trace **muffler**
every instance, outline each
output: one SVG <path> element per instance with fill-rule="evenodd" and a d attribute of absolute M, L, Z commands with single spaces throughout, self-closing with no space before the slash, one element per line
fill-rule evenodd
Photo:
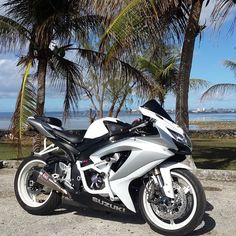
<path fill-rule="evenodd" d="M 51 175 L 44 170 L 39 171 L 35 170 L 34 169 L 33 174 L 34 181 L 47 187 L 54 190 L 62 193 L 66 195 L 68 195 L 68 194 L 67 190 L 63 188 L 55 181 Z"/>

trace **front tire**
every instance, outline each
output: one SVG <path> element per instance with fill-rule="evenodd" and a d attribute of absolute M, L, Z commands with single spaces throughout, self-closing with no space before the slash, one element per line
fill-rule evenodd
<path fill-rule="evenodd" d="M 16 173 L 14 181 L 14 185 L 15 195 L 18 202 L 22 208 L 31 214 L 36 215 L 46 215 L 52 213 L 58 206 L 61 202 L 61 195 L 55 192 L 36 182 L 34 182 L 32 174 L 33 169 L 39 169 L 43 168 L 46 164 L 44 157 L 36 157 L 32 156 L 25 159 L 20 165 Z"/>
<path fill-rule="evenodd" d="M 193 231 L 201 222 L 203 218 L 205 211 L 206 200 L 204 191 L 200 182 L 190 171 L 183 169 L 173 169 L 171 173 L 172 180 L 175 197 L 176 198 L 172 201 L 166 197 L 162 194 L 159 187 L 155 187 L 154 181 L 151 179 L 140 189 L 139 198 L 139 205 L 142 215 L 151 228 L 157 232 L 164 235 L 186 235 Z M 152 192 L 152 197 L 150 197 L 150 192 Z"/>

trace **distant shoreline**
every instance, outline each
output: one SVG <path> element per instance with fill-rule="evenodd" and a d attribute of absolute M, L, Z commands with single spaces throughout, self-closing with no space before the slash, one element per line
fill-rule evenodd
<path fill-rule="evenodd" d="M 191 121 L 190 123 L 190 127 L 194 127 L 194 129 L 190 129 L 190 136 L 196 138 L 202 138 L 206 137 L 215 138 L 236 138 L 236 121 Z M 7 136 L 10 132 L 10 130 L 6 129 L 0 129 L 0 141 L 7 140 L 8 140 Z M 70 130 L 75 133 L 78 132 L 83 132 L 87 129 L 82 129 L 77 128 L 79 129 L 67 129 Z M 32 137 L 33 133 L 31 131 L 27 131 L 25 137 Z"/>
<path fill-rule="evenodd" d="M 189 113 L 190 126 L 190 130 L 207 129 L 236 129 L 236 113 L 229 113 Z M 89 125 L 89 118 L 87 114 L 82 114 L 77 113 L 77 115 L 70 117 L 62 124 L 65 129 L 72 130 L 87 129 Z M 143 117 L 140 113 L 129 113 L 121 112 L 118 118 L 123 121 L 128 123 L 132 123 L 135 119 Z M 0 115 L 0 129 L 4 130 L 8 130 L 10 123 L 11 117 L 6 116 L 2 117 Z M 58 117 L 56 118 L 62 119 L 61 114 L 57 113 L 46 113 L 47 116 Z M 175 120 L 174 114 L 170 114 L 171 118 Z"/>

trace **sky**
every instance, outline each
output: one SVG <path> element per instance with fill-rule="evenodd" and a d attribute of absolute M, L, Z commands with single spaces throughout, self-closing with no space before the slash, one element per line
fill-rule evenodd
<path fill-rule="evenodd" d="M 206 9 L 204 6 L 201 18 L 201 22 L 204 23 L 206 22 L 208 26 L 203 33 L 201 41 L 197 38 L 195 46 L 191 75 L 191 78 L 197 78 L 207 80 L 212 85 L 219 83 L 236 83 L 236 77 L 234 77 L 234 73 L 224 66 L 224 60 L 231 60 L 236 61 L 236 32 L 232 33 L 229 33 L 229 29 L 236 14 L 236 9 L 233 10 L 223 26 L 219 31 L 214 30 L 214 26 L 210 22 L 209 17 L 214 4 L 214 0 L 212 0 Z M 16 67 L 18 56 L 12 53 L 10 54 L 0 54 L 0 112 L 14 112 L 16 100 L 20 87 L 23 71 Z M 189 109 L 206 108 L 232 108 L 236 109 L 236 94 L 232 93 L 202 102 L 200 100 L 201 95 L 207 89 L 201 89 L 196 91 L 190 91 L 189 96 Z M 61 96 L 61 92 L 57 92 L 48 86 L 47 88 L 46 107 L 46 111 L 61 111 L 62 109 L 63 100 Z M 170 109 L 175 109 L 175 100 L 173 95 L 168 95 L 165 104 L 165 108 Z M 79 110 L 85 110 L 89 109 L 89 101 L 81 101 L 79 104 Z"/>

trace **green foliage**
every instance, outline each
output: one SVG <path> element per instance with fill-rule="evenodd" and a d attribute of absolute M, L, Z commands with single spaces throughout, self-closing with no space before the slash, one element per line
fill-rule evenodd
<path fill-rule="evenodd" d="M 158 40 L 165 41 L 176 40 L 180 40 L 184 32 L 189 12 L 188 5 L 185 1 L 166 1 L 144 0 L 143 1 L 137 0 L 133 0 L 131 1 L 125 1 L 122 9 L 115 12 L 114 16 L 111 21 L 107 29 L 103 35 L 101 43 L 101 47 L 108 52 L 107 61 L 112 56 L 122 55 L 125 52 L 133 52 L 137 53 L 141 48 L 145 49 L 150 44 L 158 42 Z M 108 40 L 111 43 L 106 44 Z"/>
<path fill-rule="evenodd" d="M 34 115 L 36 112 L 36 95 L 34 89 L 34 87 L 28 77 L 32 62 L 29 62 L 26 68 L 24 76 L 22 82 L 21 87 L 16 104 L 16 109 L 13 115 L 12 120 L 12 133 L 15 141 L 16 140 L 18 144 L 18 157 L 23 155 L 22 154 L 22 149 L 21 144 L 22 136 L 24 132 L 27 128 L 27 118 L 30 116 Z"/>

